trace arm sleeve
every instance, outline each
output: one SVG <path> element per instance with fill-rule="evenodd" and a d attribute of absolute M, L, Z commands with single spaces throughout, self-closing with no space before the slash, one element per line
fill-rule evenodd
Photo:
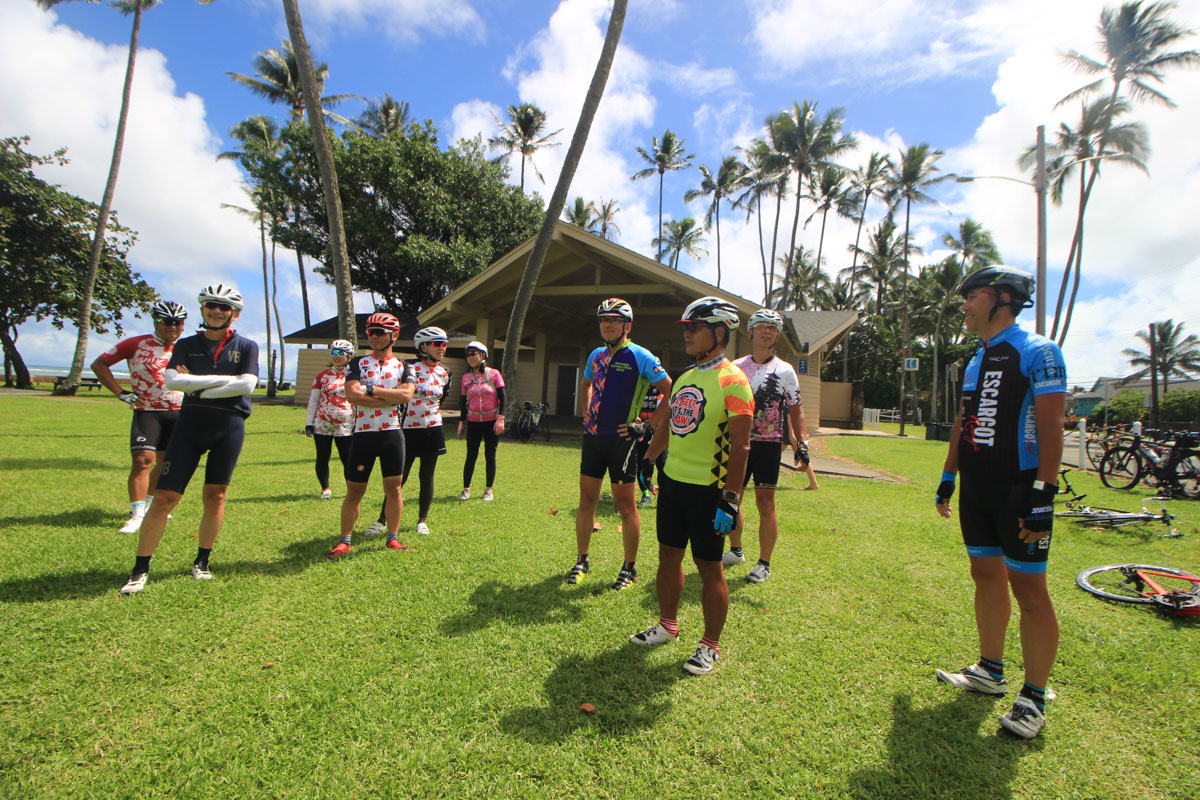
<path fill-rule="evenodd" d="M 314 425 L 315 417 L 320 398 L 321 393 L 319 389 L 313 389 L 310 393 L 306 414 L 306 425 Z"/>
<path fill-rule="evenodd" d="M 498 413 L 500 416 L 504 416 L 506 407 L 506 388 L 501 384 L 495 385 L 495 391 L 498 403 Z"/>
<path fill-rule="evenodd" d="M 212 399 L 250 395 L 256 387 L 258 382 L 258 374 L 250 373 L 244 373 L 236 378 L 226 378 L 229 382 L 222 386 L 208 389 L 201 393 L 201 398 Z"/>
<path fill-rule="evenodd" d="M 461 390 L 459 400 L 459 407 L 462 418 L 465 422 L 468 412 L 468 394 L 469 390 L 467 380 L 467 374 L 464 374 L 461 383 Z"/>
<path fill-rule="evenodd" d="M 231 380 L 231 376 L 219 375 L 199 375 L 181 374 L 169 367 L 164 373 L 164 385 L 168 390 L 189 393 L 197 392 L 223 386 Z"/>

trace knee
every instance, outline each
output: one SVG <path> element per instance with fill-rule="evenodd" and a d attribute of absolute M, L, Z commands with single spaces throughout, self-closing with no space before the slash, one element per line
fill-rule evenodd
<path fill-rule="evenodd" d="M 225 502 L 227 493 L 227 486 L 223 485 L 206 485 L 203 490 L 203 500 L 206 506 L 223 506 Z"/>
<path fill-rule="evenodd" d="M 346 487 L 346 500 L 359 501 L 365 493 L 367 484 L 356 482 L 347 482 Z"/>
<path fill-rule="evenodd" d="M 132 465 L 135 472 L 142 472 L 150 470 L 154 464 L 156 455 L 155 451 L 149 450 L 137 450 L 132 452 Z"/>
<path fill-rule="evenodd" d="M 157 510 L 165 510 L 169 512 L 180 502 L 182 495 L 176 492 L 162 489 L 155 491 L 153 508 Z"/>

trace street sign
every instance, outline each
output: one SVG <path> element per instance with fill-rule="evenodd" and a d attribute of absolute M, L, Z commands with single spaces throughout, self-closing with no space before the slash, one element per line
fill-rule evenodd
<path fill-rule="evenodd" d="M 808 375 L 808 359 L 804 358 L 798 358 L 797 361 L 797 373 L 799 374 Z"/>
<path fill-rule="evenodd" d="M 904 371 L 913 372 L 917 371 L 919 368 L 919 358 L 913 357 L 905 357 L 903 367 Z"/>

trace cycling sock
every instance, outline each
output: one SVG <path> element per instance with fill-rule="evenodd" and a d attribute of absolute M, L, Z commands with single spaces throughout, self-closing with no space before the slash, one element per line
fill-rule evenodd
<path fill-rule="evenodd" d="M 151 557 L 152 556 L 141 556 L 139 555 L 135 557 L 135 565 L 132 574 L 139 574 L 148 573 Z"/>
<path fill-rule="evenodd" d="M 589 553 L 579 554 L 577 561 L 577 564 L 582 564 L 586 569 L 590 569 Z"/>
<path fill-rule="evenodd" d="M 677 620 L 673 619 L 668 619 L 660 617 L 659 624 L 667 633 L 673 636 L 678 636 L 679 628 Z"/>
<path fill-rule="evenodd" d="M 743 547 L 734 547 L 730 546 L 730 552 L 739 557 L 743 556 Z"/>
<path fill-rule="evenodd" d="M 392 532 L 387 533 L 387 541 L 398 541 L 399 536 L 398 531 Z"/>
<path fill-rule="evenodd" d="M 1020 696 L 1025 697 L 1030 700 L 1035 704 L 1039 711 L 1045 712 L 1045 688 L 1035 686 L 1026 681 L 1023 686 L 1020 692 Z"/>
<path fill-rule="evenodd" d="M 719 655 L 720 651 L 719 645 L 717 640 L 711 639 L 707 637 L 701 637 L 700 643 L 706 645 L 711 648 Z"/>
<path fill-rule="evenodd" d="M 625 561 L 623 565 L 623 570 L 629 571 L 636 576 L 637 573 L 634 561 Z"/>
<path fill-rule="evenodd" d="M 981 655 L 978 664 L 990 673 L 992 678 L 998 680 L 1004 677 L 1004 663 L 1003 659 L 997 660 L 986 658 Z"/>
<path fill-rule="evenodd" d="M 144 516 L 148 505 L 146 501 L 138 501 L 136 502 L 131 502 L 131 517 L 139 517 Z"/>
<path fill-rule="evenodd" d="M 759 558 L 757 563 L 769 569 L 770 567 L 770 561 Z"/>
<path fill-rule="evenodd" d="M 352 537 L 349 533 L 348 535 L 342 536 L 340 540 L 341 544 L 346 544 L 347 546 L 351 545 L 351 539 Z"/>
<path fill-rule="evenodd" d="M 208 563 L 212 548 L 207 548 L 199 547 L 198 549 L 196 558 L 194 562 L 195 565 L 206 566 Z"/>

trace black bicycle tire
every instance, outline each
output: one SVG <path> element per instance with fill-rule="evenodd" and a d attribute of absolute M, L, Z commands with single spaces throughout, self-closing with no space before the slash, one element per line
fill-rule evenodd
<path fill-rule="evenodd" d="M 518 419 L 517 428 L 518 437 L 522 442 L 527 444 L 532 441 L 534 430 L 531 417 L 528 413 L 523 413 Z"/>
<path fill-rule="evenodd" d="M 1093 469 L 1098 469 L 1102 458 L 1109 448 L 1108 440 L 1101 438 L 1091 438 L 1087 441 L 1086 448 L 1086 453 Z"/>
<path fill-rule="evenodd" d="M 1079 588 L 1095 596 L 1119 602 L 1146 605 L 1151 605 L 1155 603 L 1153 599 L 1140 595 L 1134 596 L 1114 594 L 1092 585 L 1091 578 L 1101 573 L 1115 570 L 1119 572 L 1123 568 L 1152 570 L 1167 573 L 1182 578 L 1200 583 L 1200 578 L 1188 572 L 1172 568 L 1141 564 L 1109 564 L 1081 570 L 1076 576 L 1076 583 Z"/>
<path fill-rule="evenodd" d="M 1174 476 L 1174 482 L 1184 496 L 1190 499 L 1200 498 L 1200 465 L 1196 462 L 1200 462 L 1200 455 L 1191 454 L 1177 463 Z"/>
<path fill-rule="evenodd" d="M 1101 461 L 1099 472 L 1102 483 L 1108 488 L 1119 489 L 1129 489 L 1137 485 L 1141 477 L 1143 470 L 1140 454 L 1135 448 L 1123 446 L 1107 451 Z M 1131 462 L 1134 468 L 1131 474 L 1127 468 Z"/>
<path fill-rule="evenodd" d="M 1161 522 L 1162 520 L 1148 513 L 1134 512 L 1126 512 L 1109 509 L 1093 509 L 1089 512 L 1076 511 L 1056 512 L 1055 517 L 1067 519 L 1077 524 L 1088 524 L 1109 529 L 1131 525 L 1149 524 L 1155 522 Z"/>

